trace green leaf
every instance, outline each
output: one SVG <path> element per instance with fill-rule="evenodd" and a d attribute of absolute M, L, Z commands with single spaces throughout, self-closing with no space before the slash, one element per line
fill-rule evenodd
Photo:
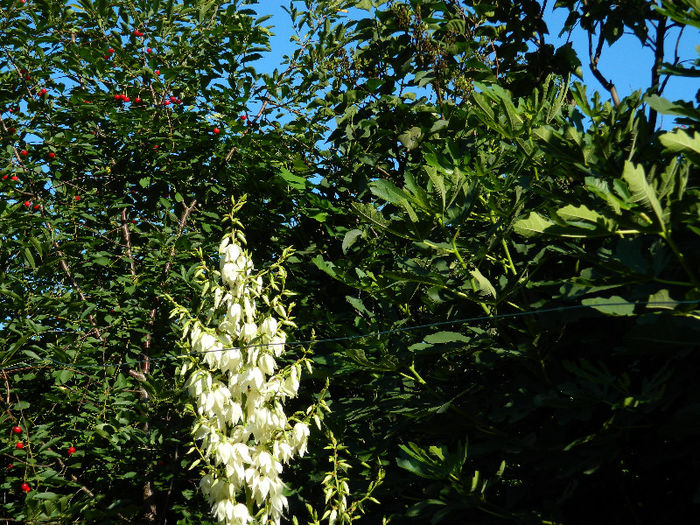
<path fill-rule="evenodd" d="M 568 205 L 556 211 L 556 214 L 564 220 L 572 220 L 570 219 L 594 222 L 604 219 L 604 217 L 598 213 L 590 209 L 584 205 L 576 206 L 572 205 Z"/>
<path fill-rule="evenodd" d="M 439 344 L 461 342 L 470 342 L 470 338 L 458 332 L 448 331 L 442 331 L 431 334 L 424 337 L 424 342 L 431 344 Z"/>
<path fill-rule="evenodd" d="M 524 236 L 531 236 L 544 233 L 546 229 L 554 225 L 554 223 L 549 220 L 544 218 L 539 214 L 535 212 L 531 212 L 527 219 L 521 219 L 514 224 L 514 230 L 518 233 Z"/>
<path fill-rule="evenodd" d="M 411 127 L 410 129 L 403 133 L 398 136 L 398 140 L 402 143 L 405 148 L 410 151 L 416 147 L 422 135 L 422 130 L 418 127 Z"/>
<path fill-rule="evenodd" d="M 338 278 L 338 277 L 334 269 L 334 264 L 330 262 L 325 261 L 320 254 L 314 257 L 311 262 L 319 269 L 334 278 Z"/>
<path fill-rule="evenodd" d="M 408 471 L 420 477 L 428 479 L 440 479 L 441 476 L 435 474 L 435 472 L 425 463 L 415 458 L 409 457 L 400 457 L 396 458 L 396 462 L 399 467 Z M 403 445 L 400 447 L 405 450 Z"/>
<path fill-rule="evenodd" d="M 350 296 L 345 297 L 349 304 L 350 304 L 359 312 L 369 317 L 373 317 L 373 314 L 365 306 L 362 300 L 358 298 Z"/>
<path fill-rule="evenodd" d="M 444 182 L 444 177 L 437 173 L 437 169 L 435 167 L 426 165 L 424 168 L 430 179 L 433 185 L 433 189 L 437 192 L 441 199 L 442 208 L 442 212 L 444 212 L 446 205 L 446 190 Z"/>
<path fill-rule="evenodd" d="M 411 236 L 393 227 L 391 221 L 388 220 L 373 206 L 369 204 L 357 203 L 352 203 L 351 206 L 357 213 L 367 220 L 379 227 L 386 230 L 399 237 L 409 240 L 413 240 Z"/>
<path fill-rule="evenodd" d="M 283 180 L 290 186 L 295 189 L 302 190 L 306 189 L 307 184 L 307 180 L 304 178 L 294 174 L 288 170 L 284 168 L 280 168 L 280 173 L 277 175 Z"/>
<path fill-rule="evenodd" d="M 344 254 L 347 254 L 349 248 L 355 243 L 357 239 L 361 237 L 363 233 L 362 230 L 356 229 L 351 230 L 347 231 L 343 239 L 342 246 L 342 250 Z"/>
<path fill-rule="evenodd" d="M 412 197 L 406 192 L 395 186 L 392 182 L 385 180 L 379 180 L 371 183 L 370 188 L 373 194 L 382 199 L 388 202 L 404 209 L 407 213 L 410 220 L 414 223 L 418 221 L 417 215 L 409 202 Z"/>
<path fill-rule="evenodd" d="M 692 137 L 684 131 L 680 130 L 677 130 L 672 132 L 666 133 L 660 136 L 659 139 L 664 146 L 669 150 L 673 152 L 692 152 L 700 156 L 700 134 L 696 131 Z"/>
<path fill-rule="evenodd" d="M 666 289 L 662 289 L 649 296 L 648 301 L 646 308 L 656 308 L 667 309 L 674 310 L 679 303 L 671 297 L 669 291 Z"/>
<path fill-rule="evenodd" d="M 52 500 L 58 498 L 58 494 L 57 494 L 53 492 L 47 492 L 49 491 L 45 492 L 39 492 L 33 495 L 33 498 L 43 500 Z"/>
<path fill-rule="evenodd" d="M 589 306 L 605 314 L 616 316 L 629 316 L 634 314 L 635 304 L 631 303 L 619 296 L 612 296 L 608 298 L 601 297 L 589 298 L 582 300 L 582 305 Z"/>
<path fill-rule="evenodd" d="M 74 373 L 73 371 L 69 370 L 61 370 L 59 374 L 57 379 L 59 384 L 63 384 L 67 382 L 73 377 Z"/>
<path fill-rule="evenodd" d="M 390 181 L 386 180 L 377 180 L 370 183 L 370 188 L 373 194 L 382 199 L 395 205 L 400 206 L 406 201 L 407 195 L 400 189 Z"/>
<path fill-rule="evenodd" d="M 491 283 L 478 269 L 470 270 L 470 273 L 476 280 L 482 295 L 490 295 L 495 298 L 497 294 L 496 290 Z"/>
<path fill-rule="evenodd" d="M 24 257 L 27 262 L 31 267 L 33 270 L 36 269 L 36 264 L 33 256 L 29 248 L 25 247 L 23 251 L 24 253 Z"/>
<path fill-rule="evenodd" d="M 657 218 L 662 229 L 665 230 L 665 223 L 662 210 L 661 205 L 653 189 L 649 184 L 646 178 L 645 171 L 641 165 L 635 166 L 630 162 L 626 160 L 622 177 L 627 183 L 632 194 L 632 200 L 635 202 L 642 202 L 653 210 Z"/>

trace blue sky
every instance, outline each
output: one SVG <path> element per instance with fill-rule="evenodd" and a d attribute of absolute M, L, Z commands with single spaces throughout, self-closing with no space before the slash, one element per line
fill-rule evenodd
<path fill-rule="evenodd" d="M 600 61 L 599 68 L 603 75 L 614 82 L 621 98 L 638 89 L 645 89 L 650 83 L 650 70 L 654 55 L 650 49 L 642 47 L 634 35 L 625 35 L 611 47 L 605 47 Z M 289 16 L 282 8 L 286 3 L 264 0 L 253 8 L 261 15 L 272 15 L 265 25 L 273 25 L 272 52 L 256 64 L 263 71 L 270 71 L 281 65 L 282 56 L 289 53 L 294 49 L 289 40 L 293 32 Z M 590 96 L 598 90 L 606 101 L 610 96 L 593 76 L 588 67 L 588 53 L 587 40 L 583 31 L 579 29 L 574 31 L 571 36 L 571 41 L 582 63 L 584 82 L 588 87 L 588 92 Z M 669 82 L 663 95 L 671 100 L 684 99 L 693 99 L 698 87 L 697 79 L 684 79 L 673 77 Z M 568 11 L 564 9 L 556 9 L 548 7 L 545 19 L 551 31 L 546 40 L 558 46 L 566 43 L 567 34 L 558 39 L 558 33 L 562 27 Z M 679 46 L 679 54 L 682 59 L 690 60 L 685 64 L 690 65 L 698 55 L 694 48 L 700 41 L 700 30 L 687 26 Z M 676 29 L 669 37 L 666 44 L 667 61 L 671 61 L 677 33 Z M 664 122 L 664 127 L 671 126 L 672 122 Z"/>

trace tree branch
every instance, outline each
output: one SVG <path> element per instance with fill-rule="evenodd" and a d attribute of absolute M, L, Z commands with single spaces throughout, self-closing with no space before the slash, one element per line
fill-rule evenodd
<path fill-rule="evenodd" d="M 77 292 L 82 302 L 87 302 L 87 298 L 79 285 L 75 279 L 69 267 L 64 254 L 60 249 L 56 240 L 53 239 L 55 231 L 49 222 L 46 220 L 45 225 L 52 235 L 52 244 L 56 250 L 59 257 L 59 261 L 60 265 L 71 284 Z M 98 338 L 103 344 L 103 349 L 106 344 L 106 341 L 96 323 L 92 314 L 88 314 L 88 320 Z M 103 364 L 105 361 L 105 356 L 103 350 Z"/>
<path fill-rule="evenodd" d="M 656 93 L 660 95 L 661 92 L 660 79 L 664 56 L 664 42 L 666 34 L 666 18 L 663 16 L 656 27 L 656 38 L 654 48 L 655 57 L 651 72 L 651 87 L 656 90 Z M 649 118 L 649 122 L 651 130 L 655 129 L 657 120 L 657 111 L 650 107 Z"/>
<path fill-rule="evenodd" d="M 150 310 L 147 323 L 147 329 L 139 370 L 130 370 L 129 375 L 138 381 L 142 383 L 147 381 L 147 376 L 150 372 L 150 351 L 152 339 L 152 330 L 156 317 L 159 301 L 157 296 L 155 299 L 155 306 Z M 172 266 L 172 261 L 175 254 L 175 245 L 177 241 L 181 236 L 188 218 L 195 207 L 198 199 L 194 199 L 189 206 L 183 204 L 184 209 L 178 224 L 178 232 L 175 241 L 171 247 L 169 259 L 165 267 L 161 287 L 165 285 L 166 280 Z M 143 500 L 146 511 L 143 518 L 148 522 L 155 522 L 157 515 L 157 509 L 153 497 L 153 492 L 152 485 L 150 480 L 146 480 L 143 485 Z M 142 384 L 139 388 L 139 394 L 142 402 L 146 403 L 149 399 L 149 394 Z M 143 432 L 147 432 L 149 427 L 147 420 L 142 425 Z M 125 210 L 122 210 L 124 221 L 125 219 Z M 128 231 L 126 237 L 128 240 Z"/>
<path fill-rule="evenodd" d="M 686 26 L 681 26 L 675 45 L 674 50 L 674 59 L 673 64 L 674 66 L 678 64 L 680 59 L 680 56 L 678 51 L 681 38 L 684 30 Z M 659 95 L 664 91 L 666 86 L 672 75 L 671 74 L 667 74 L 664 80 L 661 84 L 659 90 Z M 674 26 L 672 24 L 669 28 Z"/>
<path fill-rule="evenodd" d="M 592 38 L 592 32 L 588 32 L 589 63 L 589 67 L 594 76 L 610 94 L 615 107 L 619 106 L 620 102 L 616 88 L 613 82 L 605 78 L 598 68 L 598 64 L 602 51 L 604 40 L 602 28 L 601 30 L 596 47 L 595 52 L 593 51 Z"/>
<path fill-rule="evenodd" d="M 133 280 L 137 279 L 136 278 L 135 264 L 133 256 L 132 247 L 130 237 L 130 233 L 128 227 L 126 213 L 126 208 L 123 208 L 121 212 L 122 225 L 121 228 L 123 236 L 125 240 L 127 255 L 129 259 L 130 265 L 130 270 Z"/>

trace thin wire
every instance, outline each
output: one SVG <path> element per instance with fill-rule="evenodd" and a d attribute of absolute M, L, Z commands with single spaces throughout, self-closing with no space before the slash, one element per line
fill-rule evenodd
<path fill-rule="evenodd" d="M 653 305 L 698 304 L 700 300 L 692 300 L 688 301 L 655 301 L 633 302 L 607 303 L 596 305 L 572 305 L 540 309 L 514 313 L 498 314 L 491 316 L 481 316 L 448 321 L 442 321 L 438 322 L 373 332 L 358 335 L 279 343 L 261 343 L 228 348 L 215 349 L 197 352 L 202 354 L 235 350 L 282 345 L 296 346 L 312 344 L 347 341 L 396 333 L 410 331 L 439 326 L 462 324 L 487 320 L 493 320 L 518 317 L 537 314 L 586 308 L 591 308 L 595 306 L 602 306 L 606 307 L 634 305 Z"/>
<path fill-rule="evenodd" d="M 662 306 L 684 304 L 700 304 L 700 300 L 682 300 L 678 301 L 647 301 L 606 303 L 591 305 L 580 304 L 538 309 L 526 311 L 500 314 L 489 316 L 485 315 L 448 321 L 443 321 L 353 335 L 318 339 L 273 343 L 261 343 L 225 348 L 220 348 L 202 351 L 196 353 L 201 354 L 285 345 L 290 346 L 297 346 L 357 340 L 365 338 L 376 337 L 440 326 L 445 326 L 518 317 L 588 308 L 624 306 Z M 139 360 L 129 363 L 93 365 L 81 365 L 62 362 L 46 357 L 34 362 L 45 368 L 58 369 L 47 365 L 52 363 L 67 369 L 103 369 L 111 367 L 132 367 L 139 364 L 151 363 L 173 358 L 173 356 L 164 356 Z M 7 372 L 28 369 L 34 369 L 39 367 L 26 362 L 22 362 L 10 367 L 0 368 L 0 372 Z"/>

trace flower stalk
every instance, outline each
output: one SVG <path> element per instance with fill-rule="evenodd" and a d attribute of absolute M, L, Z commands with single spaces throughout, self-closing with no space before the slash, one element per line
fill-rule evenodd
<path fill-rule="evenodd" d="M 233 227 L 219 245 L 220 266 L 217 272 L 203 265 L 195 272 L 204 298 L 210 298 L 214 305 L 204 312 L 205 321 L 191 314 L 187 308 L 176 304 L 172 315 L 180 317 L 187 352 L 180 373 L 192 398 L 196 421 L 192 431 L 195 445 L 201 456 L 192 466 L 203 465 L 205 471 L 199 486 L 211 506 L 212 516 L 225 525 L 279 524 L 287 505 L 281 473 L 294 456 L 303 456 L 307 449 L 310 414 L 288 418 L 284 410 L 285 401 L 297 395 L 303 364 L 310 370 L 310 362 L 306 356 L 280 369 L 279 361 L 285 352 L 286 328 L 296 327 L 288 314 L 293 304 L 285 305 L 282 299 L 291 294 L 285 290 L 286 273 L 281 263 L 292 254 L 286 249 L 278 262 L 264 272 L 256 272 L 246 244 L 241 225 L 235 215 L 245 201 L 234 202 L 230 217 Z"/>

